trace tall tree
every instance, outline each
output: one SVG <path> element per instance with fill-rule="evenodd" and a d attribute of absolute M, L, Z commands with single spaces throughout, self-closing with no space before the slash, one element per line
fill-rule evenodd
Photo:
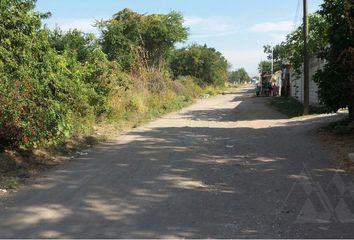
<path fill-rule="evenodd" d="M 233 82 L 236 82 L 240 84 L 248 82 L 252 80 L 250 76 L 248 74 L 244 68 L 241 68 L 237 70 L 230 73 L 229 80 Z"/>
<path fill-rule="evenodd" d="M 284 60 L 283 57 L 285 55 L 284 50 L 285 52 L 284 44 L 280 44 L 273 46 L 269 45 L 265 45 L 264 47 L 264 51 L 267 55 L 268 62 L 269 61 L 274 61 L 274 65 L 273 66 L 274 72 L 278 71 L 282 69 L 282 65 Z M 268 65 L 266 65 L 268 68 L 269 63 L 265 63 Z M 271 71 L 271 66 L 269 71 L 270 73 Z"/>
<path fill-rule="evenodd" d="M 300 73 L 303 61 L 303 27 L 301 26 L 292 32 L 287 35 L 286 40 L 274 46 L 273 50 L 274 64 L 274 71 L 281 70 L 283 62 L 289 62 L 296 71 Z M 322 15 L 316 13 L 309 16 L 309 53 L 311 57 L 317 56 L 328 44 L 328 23 Z M 272 48 L 269 44 L 264 47 L 264 52 L 267 54 L 268 60 L 272 60 Z"/>
<path fill-rule="evenodd" d="M 348 26 L 347 33 L 347 34 L 351 40 L 351 41 L 347 47 L 345 48 L 340 56 L 340 59 L 344 68 L 348 74 L 348 78 L 349 84 L 348 84 L 350 91 L 349 99 L 348 103 L 350 118 L 353 122 L 354 120 L 354 4 L 352 1 L 346 0 L 345 3 L 345 10 L 346 14 L 345 14 Z"/>
<path fill-rule="evenodd" d="M 261 61 L 258 65 L 258 69 L 259 73 L 262 73 L 266 72 L 270 73 L 271 71 L 271 62 L 269 61 Z"/>
<path fill-rule="evenodd" d="M 170 65 L 172 72 L 176 79 L 179 76 L 191 76 L 200 79 L 202 84 L 205 85 L 213 84 L 214 85 L 224 85 L 228 77 L 228 63 L 221 53 L 217 51 L 213 48 L 210 48 L 205 45 L 203 46 L 194 44 L 188 47 L 180 49 L 175 50 L 171 58 Z"/>
<path fill-rule="evenodd" d="M 142 50 L 149 66 L 155 68 L 166 59 L 169 51 L 173 49 L 174 45 L 187 39 L 188 33 L 188 29 L 183 26 L 183 19 L 182 15 L 176 12 L 172 12 L 167 14 L 161 14 L 143 15 L 135 12 L 129 9 L 124 9 L 113 16 L 111 20 L 98 22 L 97 25 L 100 29 L 102 34 L 102 45 L 105 52 L 111 60 L 116 60 L 121 64 L 124 69 L 129 70 L 132 66 L 136 52 L 136 50 Z"/>
<path fill-rule="evenodd" d="M 326 59 L 326 64 L 323 70 L 319 71 L 315 78 L 319 85 L 319 93 L 321 101 L 333 111 L 336 111 L 340 108 L 345 107 L 349 107 L 350 119 L 354 121 L 354 107 L 353 58 L 354 41 L 353 32 L 353 19 L 354 5 L 352 1 L 348 0 L 325 0 L 319 13 L 320 13 L 329 24 L 328 37 L 329 42 L 322 56 Z"/>

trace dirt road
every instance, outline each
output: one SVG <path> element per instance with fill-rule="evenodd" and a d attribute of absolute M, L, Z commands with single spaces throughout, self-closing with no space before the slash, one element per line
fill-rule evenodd
<path fill-rule="evenodd" d="M 289 119 L 266 106 L 268 98 L 255 98 L 248 88 L 237 94 L 230 94 L 200 101 L 178 113 L 171 114 L 128 133 L 111 142 L 90 150 L 88 154 L 45 174 L 10 198 L 0 210 L 0 238 L 7 238 L 291 238 L 329 238 L 354 237 L 354 207 L 354 192 L 353 177 L 337 169 L 339 163 L 328 149 L 319 142 L 314 133 L 320 124 L 334 119 L 339 116 L 321 116 L 304 119 Z"/>

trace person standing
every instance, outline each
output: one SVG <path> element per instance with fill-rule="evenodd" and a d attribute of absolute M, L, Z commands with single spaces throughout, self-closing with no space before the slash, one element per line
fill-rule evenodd
<path fill-rule="evenodd" d="M 261 88 L 259 84 L 257 84 L 256 89 L 256 95 L 259 96 L 260 96 L 261 90 Z"/>

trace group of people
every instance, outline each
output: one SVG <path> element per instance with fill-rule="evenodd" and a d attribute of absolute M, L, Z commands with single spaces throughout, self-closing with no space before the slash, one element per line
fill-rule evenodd
<path fill-rule="evenodd" d="M 267 81 L 263 86 L 263 90 L 262 87 L 258 84 L 257 83 L 256 90 L 256 95 L 259 96 L 262 94 L 262 89 L 265 96 L 271 96 L 269 97 L 278 96 L 279 94 L 279 87 L 274 83 L 272 84 L 271 82 Z"/>

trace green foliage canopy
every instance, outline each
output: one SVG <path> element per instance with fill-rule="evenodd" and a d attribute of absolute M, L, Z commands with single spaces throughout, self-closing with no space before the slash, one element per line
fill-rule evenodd
<path fill-rule="evenodd" d="M 295 70 L 300 71 L 303 61 L 303 50 L 304 46 L 303 41 L 303 26 L 300 26 L 294 31 L 287 35 L 286 40 L 283 42 L 274 46 L 273 49 L 274 67 L 274 71 L 281 70 L 283 63 L 286 62 L 291 64 Z M 318 55 L 328 44 L 328 23 L 322 15 L 317 13 L 309 15 L 309 55 L 313 57 Z M 271 45 L 264 46 L 264 52 L 269 55 L 267 56 L 269 61 L 272 59 L 272 46 Z"/>
<path fill-rule="evenodd" d="M 354 54 L 354 38 L 353 34 L 354 4 L 352 0 L 325 0 L 318 12 L 309 16 L 309 53 L 310 57 L 319 57 L 326 60 L 325 67 L 314 76 L 314 80 L 319 84 L 319 95 L 321 103 L 327 106 L 329 110 L 334 112 L 341 108 L 349 107 L 350 117 L 354 121 L 354 82 L 353 78 L 354 74 L 353 58 Z M 297 30 L 287 35 L 286 41 L 279 44 L 274 47 L 275 70 L 281 66 L 284 61 L 289 62 L 296 71 L 300 74 L 303 61 L 303 28 L 301 25 Z M 268 44 L 263 50 L 268 54 L 268 59 L 271 59 L 272 48 Z"/>
<path fill-rule="evenodd" d="M 250 76 L 248 74 L 244 68 L 241 68 L 237 70 L 230 73 L 229 80 L 229 81 L 234 82 L 236 82 L 240 84 L 248 82 L 252 80 Z"/>
<path fill-rule="evenodd" d="M 175 78 L 179 76 L 191 76 L 196 78 L 200 80 L 202 85 L 206 85 L 210 84 L 217 85 L 224 85 L 228 77 L 228 64 L 227 60 L 223 57 L 221 53 L 212 48 L 207 47 L 206 45 L 202 46 L 194 44 L 188 47 L 175 50 L 171 57 L 170 66 L 171 69 Z"/>
<path fill-rule="evenodd" d="M 261 61 L 258 65 L 258 69 L 259 73 L 267 72 L 270 73 L 271 71 L 271 61 Z"/>
<path fill-rule="evenodd" d="M 129 9 L 124 9 L 113 16 L 113 19 L 106 21 L 97 22 L 97 25 L 101 31 L 102 35 L 102 46 L 109 59 L 118 61 L 125 70 L 130 70 L 134 62 L 135 52 L 138 49 L 143 49 L 146 53 L 146 59 L 150 67 L 156 67 L 165 60 L 169 52 L 177 42 L 181 42 L 187 39 L 188 33 L 188 29 L 183 26 L 183 19 L 182 15 L 176 12 L 172 12 L 167 14 L 159 14 L 145 15 L 139 14 Z"/>
<path fill-rule="evenodd" d="M 354 3 L 349 0 L 327 0 L 323 3 L 321 11 L 319 12 L 321 15 L 329 25 L 328 32 L 328 44 L 321 56 L 327 60 L 324 69 L 318 72 L 315 78 L 319 85 L 320 90 L 319 92 L 321 101 L 333 111 L 337 111 L 339 108 L 349 106 L 350 116 L 351 120 L 354 120 L 354 63 L 354 37 L 353 33 L 354 25 Z"/>
<path fill-rule="evenodd" d="M 174 44 L 187 39 L 188 29 L 183 26 L 183 17 L 178 13 L 144 15 L 136 13 L 128 9 L 118 12 L 111 20 L 98 22 L 97 26 L 101 29 L 102 38 L 98 39 L 92 34 L 87 34 L 75 29 L 64 32 L 59 29 L 50 30 L 42 26 L 42 19 L 50 16 L 35 11 L 36 0 L 1 0 L 0 6 L 0 147 L 35 147 L 57 143 L 78 133 L 89 131 L 95 121 L 111 114 L 119 112 L 117 116 L 127 117 L 137 110 L 142 112 L 146 111 L 144 105 L 146 101 L 151 106 L 165 106 L 164 101 L 171 101 L 177 97 L 181 104 L 200 90 L 192 78 L 183 78 L 186 80 L 172 82 L 167 73 L 175 70 L 204 79 L 202 84 L 221 84 L 227 79 L 227 61 L 213 48 L 193 46 L 193 57 L 200 58 L 194 63 L 193 72 L 185 70 L 190 66 L 177 65 L 189 63 L 183 58 L 184 50 L 174 52 Z M 143 53 L 144 69 L 136 75 L 128 72 L 137 65 L 136 52 Z M 177 68 L 170 69 L 168 65 L 171 55 L 176 64 Z M 134 104 L 134 96 L 142 93 L 142 98 Z"/>

